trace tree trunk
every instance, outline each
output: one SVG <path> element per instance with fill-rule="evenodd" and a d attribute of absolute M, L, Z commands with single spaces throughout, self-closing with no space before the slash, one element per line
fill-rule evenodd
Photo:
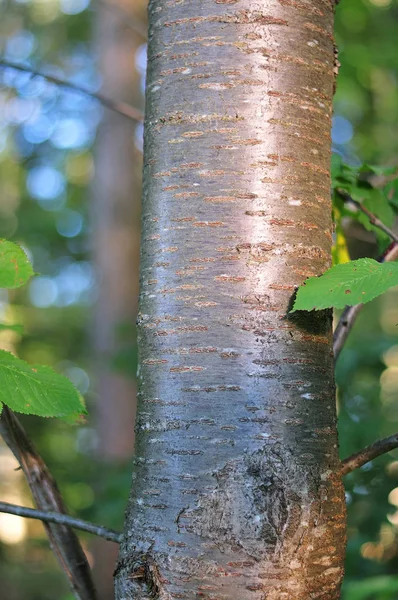
<path fill-rule="evenodd" d="M 149 7 L 150 25 L 146 113 L 140 313 L 139 318 L 140 346 L 139 400 L 135 471 L 116 577 L 116 599 L 308 600 L 338 598 L 344 560 L 345 512 L 338 460 L 330 313 L 326 312 L 293 319 L 286 315 L 296 286 L 330 266 L 331 234 L 330 177 L 330 124 L 333 88 L 333 6 L 328 0 L 233 0 L 171 1 L 151 0 Z"/>
<path fill-rule="evenodd" d="M 133 432 L 136 404 L 136 384 L 134 378 L 115 371 L 111 361 L 126 343 L 126 336 L 121 335 L 121 328 L 133 328 L 136 318 L 138 289 L 139 239 L 141 180 L 142 158 L 134 142 L 135 125 L 121 116 L 106 110 L 97 135 L 95 159 L 95 175 L 92 189 L 91 220 L 93 224 L 93 260 L 99 283 L 98 299 L 94 310 L 92 331 L 96 395 L 95 405 L 98 436 L 101 441 L 98 450 L 98 459 L 115 467 L 131 459 L 133 448 Z M 114 0 L 108 5 L 97 4 L 96 9 L 96 34 L 100 67 L 103 83 L 102 89 L 108 96 L 137 106 L 143 101 L 140 89 L 140 74 L 134 66 L 136 51 L 145 41 L 123 22 L 123 15 L 140 23 L 146 6 L 144 0 Z M 112 543 L 97 539 L 92 546 L 95 578 L 101 600 L 113 599 L 113 583 L 112 574 L 117 556 L 117 547 Z M 97 490 L 100 496 L 107 482 L 101 481 Z"/>
<path fill-rule="evenodd" d="M 117 351 L 123 347 L 120 329 L 134 323 L 136 318 L 138 289 L 139 237 L 142 156 L 134 143 L 135 125 L 118 114 L 106 111 L 97 135 L 95 159 L 95 175 L 92 192 L 91 219 L 93 223 L 93 260 L 99 282 L 99 290 L 93 321 L 93 342 L 96 367 L 98 398 L 96 404 L 99 437 L 101 441 L 99 452 L 106 460 L 124 460 L 131 456 L 133 448 L 132 424 L 135 417 L 135 380 L 116 372 L 111 363 Z M 141 102 L 140 75 L 134 65 L 136 51 L 144 41 L 123 24 L 121 13 L 115 11 L 120 8 L 133 20 L 142 12 L 143 0 L 121 0 L 113 3 L 114 15 L 111 6 L 99 6 L 96 20 L 100 70 L 103 80 L 102 90 L 110 97 L 137 105 Z"/>

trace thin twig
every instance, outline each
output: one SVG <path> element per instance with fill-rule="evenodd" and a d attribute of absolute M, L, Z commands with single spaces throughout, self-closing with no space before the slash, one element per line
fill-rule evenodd
<path fill-rule="evenodd" d="M 138 122 L 142 122 L 144 117 L 143 113 L 138 109 L 126 103 L 114 100 L 100 93 L 92 92 L 83 86 L 67 81 L 55 76 L 43 73 L 22 65 L 10 62 L 0 58 L 0 67 L 13 69 L 30 74 L 34 77 L 41 77 L 47 81 L 55 84 L 58 86 L 65 87 L 91 97 L 95 99 L 107 108 L 131 120 Z"/>
<path fill-rule="evenodd" d="M 343 189 L 337 187 L 336 191 L 339 196 L 344 200 L 344 202 L 353 204 L 359 210 L 367 216 L 371 224 L 386 233 L 390 238 L 392 240 L 398 243 L 398 235 L 396 234 L 389 228 L 375 215 L 370 211 L 362 204 L 354 199 Z"/>
<path fill-rule="evenodd" d="M 12 504 L 5 502 L 0 502 L 0 513 L 6 513 L 39 520 L 46 522 L 61 524 L 87 532 L 104 538 L 107 540 L 117 543 L 121 543 L 122 534 L 114 530 L 103 527 L 62 513 L 51 511 L 43 511 L 35 509 Z"/>
<path fill-rule="evenodd" d="M 343 477 L 354 470 L 359 468 L 370 461 L 398 447 L 398 432 L 390 437 L 382 439 L 343 460 L 342 463 L 341 473 Z"/>
<path fill-rule="evenodd" d="M 357 317 L 363 308 L 363 303 L 352 306 L 347 306 L 343 311 L 341 315 L 338 323 L 334 332 L 333 347 L 335 360 L 336 362 L 349 334 L 355 322 Z"/>
<path fill-rule="evenodd" d="M 57 485 L 46 465 L 27 435 L 24 429 L 15 415 L 8 407 L 4 406 L 0 418 L 0 434 L 15 456 L 23 471 L 38 509 L 47 512 L 68 513 Z M 67 577 L 75 597 L 79 600 L 96 600 L 97 596 L 94 586 L 89 565 L 87 559 L 76 534 L 70 527 L 62 524 L 52 524 L 44 522 L 44 526 L 48 535 L 51 547 L 60 565 Z"/>

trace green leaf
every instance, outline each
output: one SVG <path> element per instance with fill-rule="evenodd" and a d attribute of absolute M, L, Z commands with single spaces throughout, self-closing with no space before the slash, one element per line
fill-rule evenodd
<path fill-rule="evenodd" d="M 343 584 L 344 598 L 351 600 L 371 600 L 377 598 L 380 600 L 392 599 L 397 597 L 398 587 L 398 577 L 387 575 L 379 575 L 381 576 L 369 577 L 364 577 L 363 579 L 351 581 L 347 578 Z"/>
<path fill-rule="evenodd" d="M 86 423 L 85 415 L 87 415 L 87 411 L 85 401 L 83 396 L 78 392 L 81 405 L 78 411 L 73 412 L 68 414 L 61 417 L 61 420 L 69 425 L 81 425 Z"/>
<path fill-rule="evenodd" d="M 358 187 L 352 190 L 352 194 L 353 199 L 361 203 L 371 212 L 381 220 L 386 226 L 391 227 L 394 221 L 394 212 L 386 196 L 379 190 L 371 187 L 367 188 Z M 371 225 L 367 216 L 362 213 L 360 213 L 364 218 L 363 223 L 367 229 L 376 228 L 372 225 Z M 367 225 L 364 224 L 366 220 Z"/>
<path fill-rule="evenodd" d="M 353 204 L 348 202 L 344 202 L 343 197 L 346 192 L 354 200 L 360 204 L 374 215 L 387 226 L 391 228 L 394 222 L 394 210 L 386 194 L 380 190 L 372 187 L 369 183 L 363 181 L 359 181 L 349 188 L 339 185 L 334 191 L 332 196 L 334 213 L 334 218 L 338 225 L 341 218 L 348 216 L 358 221 L 366 230 L 374 232 L 377 239 L 380 252 L 383 252 L 390 242 L 390 236 L 377 226 L 372 224 L 369 217 L 358 208 L 355 208 Z"/>
<path fill-rule="evenodd" d="M 397 168 L 396 166 L 390 167 L 392 166 L 386 167 L 375 165 L 370 165 L 366 163 L 365 163 L 359 168 L 359 173 L 372 173 L 379 176 L 386 176 L 393 175 L 397 172 Z"/>
<path fill-rule="evenodd" d="M 343 188 L 347 191 L 350 192 L 352 188 L 358 185 L 359 168 L 354 166 L 349 165 L 345 163 L 340 155 L 333 153 L 332 156 L 331 166 L 332 184 L 332 188 L 336 188 L 338 187 Z"/>
<path fill-rule="evenodd" d="M 391 181 L 390 181 L 385 185 L 383 191 L 386 196 L 388 199 L 392 207 L 396 214 L 398 211 L 398 178 Z"/>
<path fill-rule="evenodd" d="M 379 263 L 372 259 L 365 258 L 334 266 L 319 277 L 312 277 L 306 280 L 303 286 L 299 288 L 292 312 L 299 310 L 319 310 L 331 307 L 340 308 L 350 305 L 368 302 L 392 287 L 398 285 L 398 263 Z"/>
<path fill-rule="evenodd" d="M 394 211 L 386 196 L 379 190 L 371 187 L 367 189 L 356 188 L 351 191 L 355 200 L 362 201 L 363 206 L 381 220 L 383 224 L 391 228 L 395 219 Z M 357 220 L 369 231 L 373 231 L 377 239 L 380 252 L 383 252 L 390 242 L 390 236 L 378 227 L 370 222 L 369 217 L 361 212 L 356 213 Z"/>
<path fill-rule="evenodd" d="M 332 180 L 336 179 L 340 175 L 343 163 L 342 158 L 339 154 L 335 153 L 332 153 L 331 160 L 331 170 Z"/>
<path fill-rule="evenodd" d="M 25 253 L 21 247 L 7 240 L 0 239 L 0 288 L 17 288 L 25 284 L 34 274 L 31 263 L 29 261 Z"/>
<path fill-rule="evenodd" d="M 65 377 L 57 373 L 47 366 L 32 366 L 8 352 L 0 349 L 0 402 L 5 404 L 15 411 L 26 414 L 33 414 L 46 417 L 57 417 L 86 412 L 79 393 L 70 381 Z"/>
<path fill-rule="evenodd" d="M 22 334 L 24 330 L 24 326 L 19 324 L 6 324 L 0 323 L 0 332 L 6 330 L 10 330 L 20 335 L 22 335 Z"/>

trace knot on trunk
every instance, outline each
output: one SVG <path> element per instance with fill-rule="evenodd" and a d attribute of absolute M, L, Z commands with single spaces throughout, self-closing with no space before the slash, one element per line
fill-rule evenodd
<path fill-rule="evenodd" d="M 120 562 L 114 574 L 115 576 L 122 570 L 128 571 L 127 582 L 128 580 L 128 591 L 126 588 L 127 598 L 134 598 L 138 600 L 171 600 L 169 593 L 165 591 L 164 586 L 169 582 L 162 577 L 158 566 L 154 558 L 150 552 L 147 553 L 135 552 L 131 559 Z"/>
<path fill-rule="evenodd" d="M 248 556 L 257 560 L 266 558 L 276 560 L 282 549 L 290 556 L 295 552 L 309 523 L 308 510 L 302 507 L 308 506 L 309 486 L 300 467 L 295 468 L 294 459 L 290 456 L 285 460 L 268 449 L 258 451 L 239 460 L 230 462 L 214 474 L 218 484 L 212 491 L 202 496 L 194 509 L 184 511 L 190 522 L 188 530 L 216 541 L 221 550 L 229 548 L 235 550 L 243 549 Z"/>

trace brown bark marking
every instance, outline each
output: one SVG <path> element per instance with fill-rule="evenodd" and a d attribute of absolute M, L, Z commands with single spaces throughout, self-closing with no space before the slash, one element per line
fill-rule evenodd
<path fill-rule="evenodd" d="M 307 14 L 315 15 L 323 17 L 324 13 L 319 9 L 308 2 L 300 2 L 296 0 L 277 0 L 283 6 L 287 6 L 292 7 Z"/>
<path fill-rule="evenodd" d="M 248 24 L 271 25 L 289 25 L 286 20 L 263 14 L 262 12 L 258 11 L 241 10 L 231 14 L 226 13 L 222 15 L 199 16 L 197 17 L 182 18 L 171 21 L 164 22 L 164 27 L 169 27 L 187 24 L 210 23 L 225 23 Z"/>

